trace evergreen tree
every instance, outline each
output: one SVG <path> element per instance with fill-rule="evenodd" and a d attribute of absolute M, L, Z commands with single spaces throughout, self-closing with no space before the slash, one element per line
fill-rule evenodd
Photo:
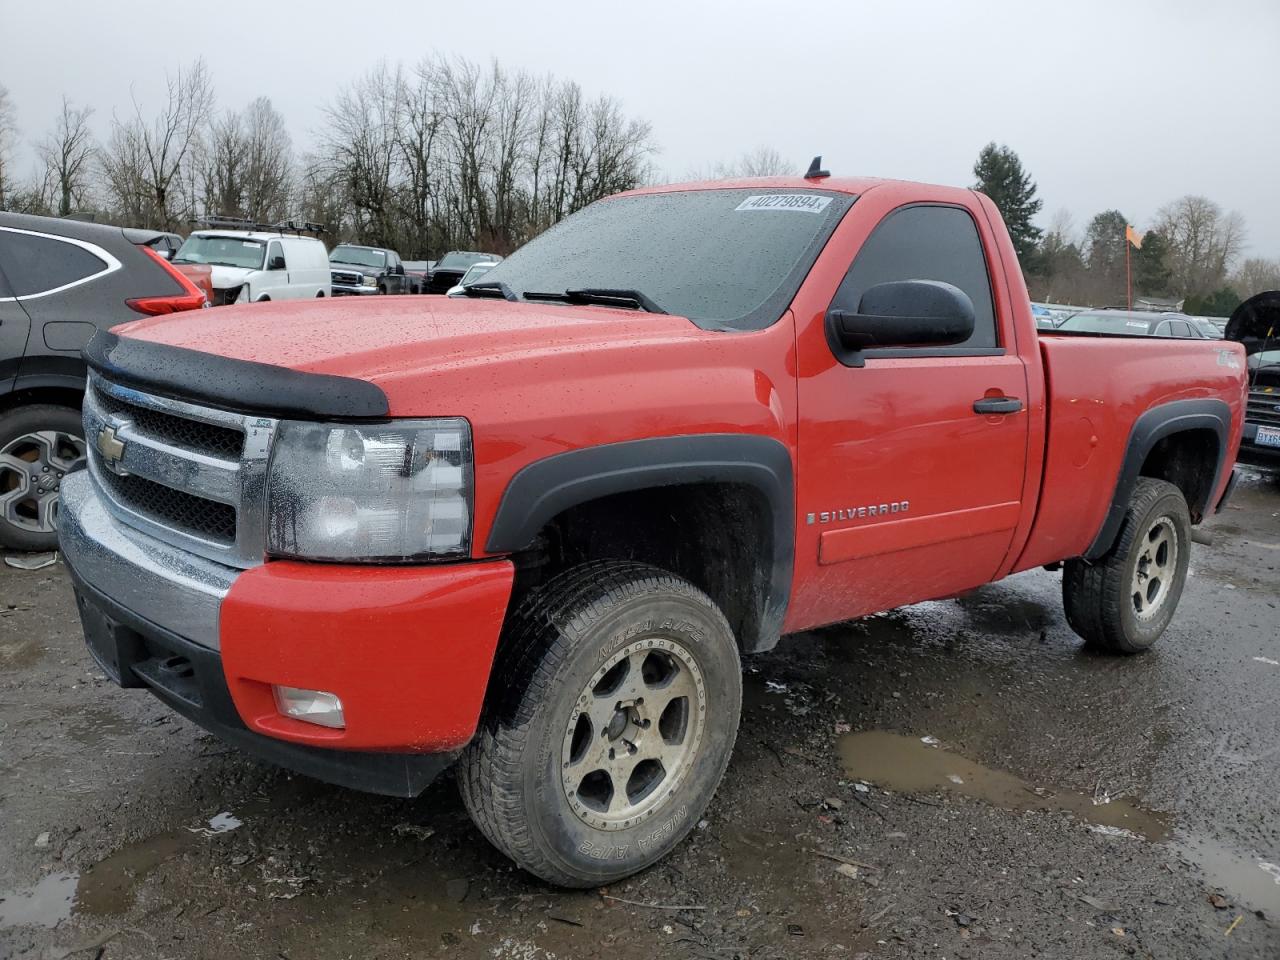
<path fill-rule="evenodd" d="M 1027 265 L 1034 256 L 1042 234 L 1041 230 L 1033 225 L 1032 219 L 1042 208 L 1042 201 L 1036 197 L 1036 185 L 1023 167 L 1017 154 L 1009 147 L 991 142 L 982 149 L 973 169 L 977 181 L 973 188 L 988 196 L 1000 210 L 1020 259 Z"/>
<path fill-rule="evenodd" d="M 1131 251 L 1134 290 L 1138 293 L 1160 297 L 1169 295 L 1172 273 L 1168 262 L 1170 249 L 1167 240 L 1159 230 L 1150 230 L 1142 239 L 1142 247 Z"/>

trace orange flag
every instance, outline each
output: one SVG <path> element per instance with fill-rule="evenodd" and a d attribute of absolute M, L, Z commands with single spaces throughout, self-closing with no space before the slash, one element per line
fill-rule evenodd
<path fill-rule="evenodd" d="M 1141 249 L 1142 243 L 1142 236 L 1136 232 L 1132 225 L 1126 225 L 1126 240 L 1136 248 Z"/>

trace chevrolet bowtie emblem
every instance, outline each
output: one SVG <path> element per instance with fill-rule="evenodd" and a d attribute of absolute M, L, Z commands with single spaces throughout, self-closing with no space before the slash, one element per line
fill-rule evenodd
<path fill-rule="evenodd" d="M 108 465 L 114 465 L 122 459 L 125 451 L 125 443 L 117 437 L 115 428 L 107 425 L 99 432 L 96 443 L 97 449 Z"/>

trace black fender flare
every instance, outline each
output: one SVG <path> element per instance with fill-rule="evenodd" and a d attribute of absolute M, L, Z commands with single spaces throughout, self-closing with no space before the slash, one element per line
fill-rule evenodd
<path fill-rule="evenodd" d="M 1206 492 L 1204 502 L 1189 504 L 1193 514 L 1204 515 L 1209 512 L 1209 501 L 1230 465 L 1227 461 L 1232 422 L 1231 409 L 1225 401 L 1212 398 L 1170 401 L 1149 409 L 1138 417 L 1130 432 L 1111 505 L 1100 529 L 1084 556 L 1090 560 L 1101 558 L 1111 549 L 1119 535 L 1126 510 L 1144 462 L 1159 441 L 1170 435 L 1191 430 L 1208 429 L 1216 435 L 1218 442 L 1218 460 L 1215 467 L 1213 483 Z"/>
<path fill-rule="evenodd" d="M 735 434 L 701 434 L 642 439 L 583 448 L 549 456 L 526 465 L 513 476 L 503 494 L 486 542 L 487 553 L 517 553 L 530 547 L 541 529 L 555 516 L 575 506 L 610 495 L 660 487 L 716 482 L 749 486 L 760 492 L 766 501 L 773 530 L 768 555 L 760 559 L 769 565 L 767 596 L 763 598 L 759 635 L 746 645 L 750 651 L 772 648 L 781 633 L 790 593 L 795 547 L 795 500 L 792 461 L 787 447 L 776 439 L 757 435 Z"/>

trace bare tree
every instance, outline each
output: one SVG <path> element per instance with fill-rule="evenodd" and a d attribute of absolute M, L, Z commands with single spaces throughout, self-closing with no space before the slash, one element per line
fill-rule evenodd
<path fill-rule="evenodd" d="M 1265 291 L 1280 290 L 1280 260 L 1271 260 L 1259 258 L 1251 258 L 1244 261 L 1231 279 L 1230 284 L 1237 294 L 1245 299 Z"/>
<path fill-rule="evenodd" d="M 13 151 L 17 138 L 17 130 L 13 102 L 8 90 L 0 84 L 0 210 L 8 209 L 7 202 L 10 194 L 15 188 L 12 172 L 12 161 Z"/>
<path fill-rule="evenodd" d="M 292 145 L 281 116 L 266 97 L 255 99 L 243 112 L 228 112 L 213 122 L 202 155 L 202 195 L 205 211 L 231 216 L 242 216 L 261 222 L 276 222 L 286 218 L 293 186 Z"/>
<path fill-rule="evenodd" d="M 50 194 L 50 205 L 58 216 L 67 216 L 84 203 L 90 189 L 97 149 L 89 123 L 94 110 L 90 107 L 76 108 L 64 95 L 60 112 L 53 129 L 36 148 L 44 168 L 44 182 Z"/>
<path fill-rule="evenodd" d="M 1187 195 L 1166 205 L 1158 212 L 1155 227 L 1168 242 L 1172 288 L 1182 296 L 1204 296 L 1220 287 L 1243 247 L 1245 238 L 1245 225 L 1242 217 L 1236 212 L 1224 213 L 1217 204 L 1202 196 Z"/>
<path fill-rule="evenodd" d="M 193 213 L 197 177 L 194 164 L 213 106 L 214 94 L 204 61 L 199 58 L 190 69 L 167 79 L 166 105 L 150 120 L 144 117 L 141 105 L 135 97 L 133 115 L 125 120 L 114 119 L 111 136 L 102 157 L 107 189 L 112 198 L 133 221 L 142 226 L 172 228 Z"/>

